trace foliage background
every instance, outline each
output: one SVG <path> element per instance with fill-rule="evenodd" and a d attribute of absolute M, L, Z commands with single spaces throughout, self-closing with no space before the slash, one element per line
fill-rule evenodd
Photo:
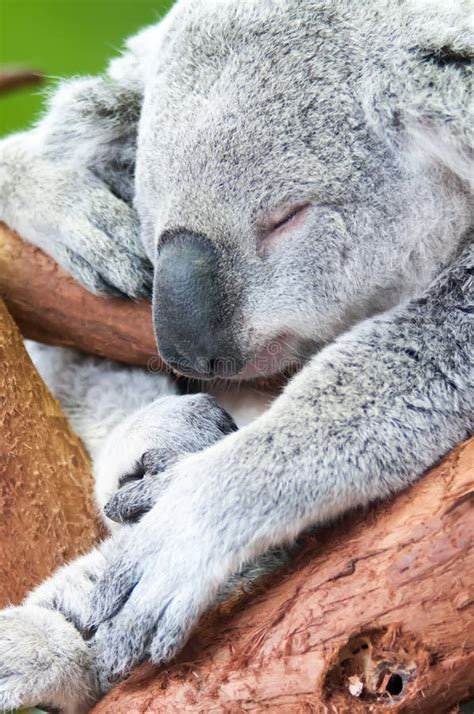
<path fill-rule="evenodd" d="M 18 90 L 0 98 L 0 135 L 28 127 L 41 110 L 45 88 L 50 87 L 58 78 L 84 74 L 95 74 L 102 71 L 110 58 L 120 50 L 125 39 L 141 27 L 156 21 L 162 16 L 171 4 L 171 0 L 0 0 L 0 66 L 15 65 L 38 69 L 49 79 L 40 86 Z"/>

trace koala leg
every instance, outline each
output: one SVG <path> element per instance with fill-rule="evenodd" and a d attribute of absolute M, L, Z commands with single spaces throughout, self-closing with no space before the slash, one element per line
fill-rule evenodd
<path fill-rule="evenodd" d="M 102 693 L 99 684 L 100 678 L 96 670 L 94 659 L 88 643 L 87 623 L 90 613 L 89 607 L 92 588 L 105 569 L 108 555 L 111 551 L 111 539 L 92 552 L 61 568 L 27 597 L 23 604 L 17 607 L 9 607 L 0 612 L 0 710 L 6 710 L 41 705 L 46 708 L 56 709 L 65 714 L 85 714 Z"/>
<path fill-rule="evenodd" d="M 57 611 L 31 606 L 10 607 L 0 612 L 0 708 L 7 711 L 25 707 L 39 706 L 58 710 L 67 714 L 82 714 L 88 711 L 98 696 L 95 674 L 86 643 L 76 629 Z"/>

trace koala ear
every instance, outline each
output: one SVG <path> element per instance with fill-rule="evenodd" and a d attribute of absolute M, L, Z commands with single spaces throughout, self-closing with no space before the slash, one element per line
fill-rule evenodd
<path fill-rule="evenodd" d="M 470 0 L 415 0 L 412 4 L 414 22 L 411 26 L 413 44 L 418 53 L 421 60 L 433 63 L 439 67 L 452 66 L 462 69 L 468 68 L 473 58 L 474 52 L 474 44 L 472 6 Z"/>
<path fill-rule="evenodd" d="M 471 64 L 474 57 L 474 40 L 472 28 L 472 12 L 465 0 L 401 0 L 403 17 L 398 16 L 396 28 L 388 23 L 389 30 L 385 47 L 375 61 L 363 87 L 364 96 L 362 100 L 367 119 L 376 132 L 383 135 L 388 142 L 405 148 L 416 162 L 434 162 L 444 165 L 465 181 L 472 182 L 472 74 Z"/>
<path fill-rule="evenodd" d="M 440 68 L 447 66 L 457 67 L 459 69 L 469 69 L 474 58 L 474 54 L 473 47 L 462 45 L 457 41 L 451 45 L 447 44 L 439 46 L 420 48 L 419 50 L 422 61 L 430 62 Z"/>
<path fill-rule="evenodd" d="M 406 128 L 414 153 L 419 152 L 420 157 L 443 164 L 464 180 L 473 183 L 472 162 L 472 62 L 474 58 L 474 38 L 472 26 L 472 8 L 463 0 L 437 2 L 436 0 L 417 0 L 415 20 L 412 27 L 412 43 L 408 50 L 414 63 L 408 62 L 408 68 L 412 75 L 412 93 L 406 103 Z"/>

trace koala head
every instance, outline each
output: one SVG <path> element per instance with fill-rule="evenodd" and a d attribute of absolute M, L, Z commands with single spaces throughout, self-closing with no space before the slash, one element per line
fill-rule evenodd
<path fill-rule="evenodd" d="M 440 234 L 446 222 L 441 211 L 451 204 L 437 194 L 435 177 L 426 181 L 426 165 L 410 163 L 394 142 L 390 142 L 370 124 L 364 104 L 371 27 L 364 37 L 349 9 L 358 3 L 270 0 L 178 3 L 147 82 L 138 140 L 135 201 L 141 218 L 144 242 L 155 266 L 154 319 L 160 353 L 178 371 L 200 377 L 272 374 L 301 361 L 360 319 L 392 306 L 424 284 L 451 249 L 441 247 Z M 427 261 L 427 234 L 433 246 Z"/>

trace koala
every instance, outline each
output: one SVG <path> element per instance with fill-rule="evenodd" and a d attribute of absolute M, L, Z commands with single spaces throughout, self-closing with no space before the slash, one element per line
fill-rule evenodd
<path fill-rule="evenodd" d="M 158 488 L 166 489 L 169 468 L 184 455 L 203 449 L 237 429 L 234 419 L 219 405 L 214 397 L 203 393 L 180 395 L 175 382 L 169 377 L 79 354 L 71 349 L 55 348 L 28 342 L 27 347 L 31 358 L 50 389 L 60 401 L 65 412 L 93 458 L 96 501 L 106 526 L 113 534 L 91 552 L 63 567 L 28 596 L 21 606 L 0 610 L 0 706 L 3 710 L 38 705 L 48 710 L 77 714 L 87 712 L 94 703 L 113 684 L 95 651 L 93 632 L 89 625 L 91 597 L 94 585 L 112 561 L 117 548 L 127 540 L 131 525 L 158 499 Z M 284 564 L 292 552 L 287 549 L 274 549 L 229 578 L 219 591 L 216 601 L 225 600 L 243 586 L 248 591 L 260 577 Z M 229 391 L 211 390 L 233 411 L 239 424 L 254 418 L 254 413 L 265 410 L 269 394 L 239 388 L 238 402 L 235 406 Z"/>
<path fill-rule="evenodd" d="M 72 631 L 46 695 L 51 706 L 73 712 L 95 697 L 142 660 L 165 663 L 178 652 L 205 611 L 234 576 L 275 549 L 291 547 L 301 533 L 403 489 L 472 432 L 472 168 L 471 15 L 466 1 L 369 0 L 363 3 L 340 0 L 179 0 L 164 20 L 134 36 L 102 77 L 68 80 L 52 95 L 47 113 L 33 130 L 3 140 L 0 151 L 0 216 L 25 237 L 48 252 L 89 290 L 137 298 L 152 294 L 154 327 L 161 356 L 175 372 L 205 384 L 224 379 L 234 382 L 299 370 L 261 416 L 235 430 L 216 406 L 202 398 L 192 406 L 212 429 L 208 440 L 193 439 L 175 449 L 159 444 L 176 407 L 177 434 L 191 422 L 182 396 L 167 395 L 173 402 L 143 405 L 103 448 L 105 514 L 123 522 L 83 567 L 85 584 L 65 570 L 53 577 L 66 600 L 77 583 L 88 612 L 81 620 L 40 589 L 20 608 L 0 615 L 0 641 L 12 641 L 16 621 L 28 617 L 24 608 L 43 608 Z M 17 685 L 14 673 L 1 663 L 0 706 L 24 704 L 33 674 Z M 34 653 L 31 649 L 20 672 L 30 672 Z M 61 677 L 76 688 L 66 699 Z"/>

